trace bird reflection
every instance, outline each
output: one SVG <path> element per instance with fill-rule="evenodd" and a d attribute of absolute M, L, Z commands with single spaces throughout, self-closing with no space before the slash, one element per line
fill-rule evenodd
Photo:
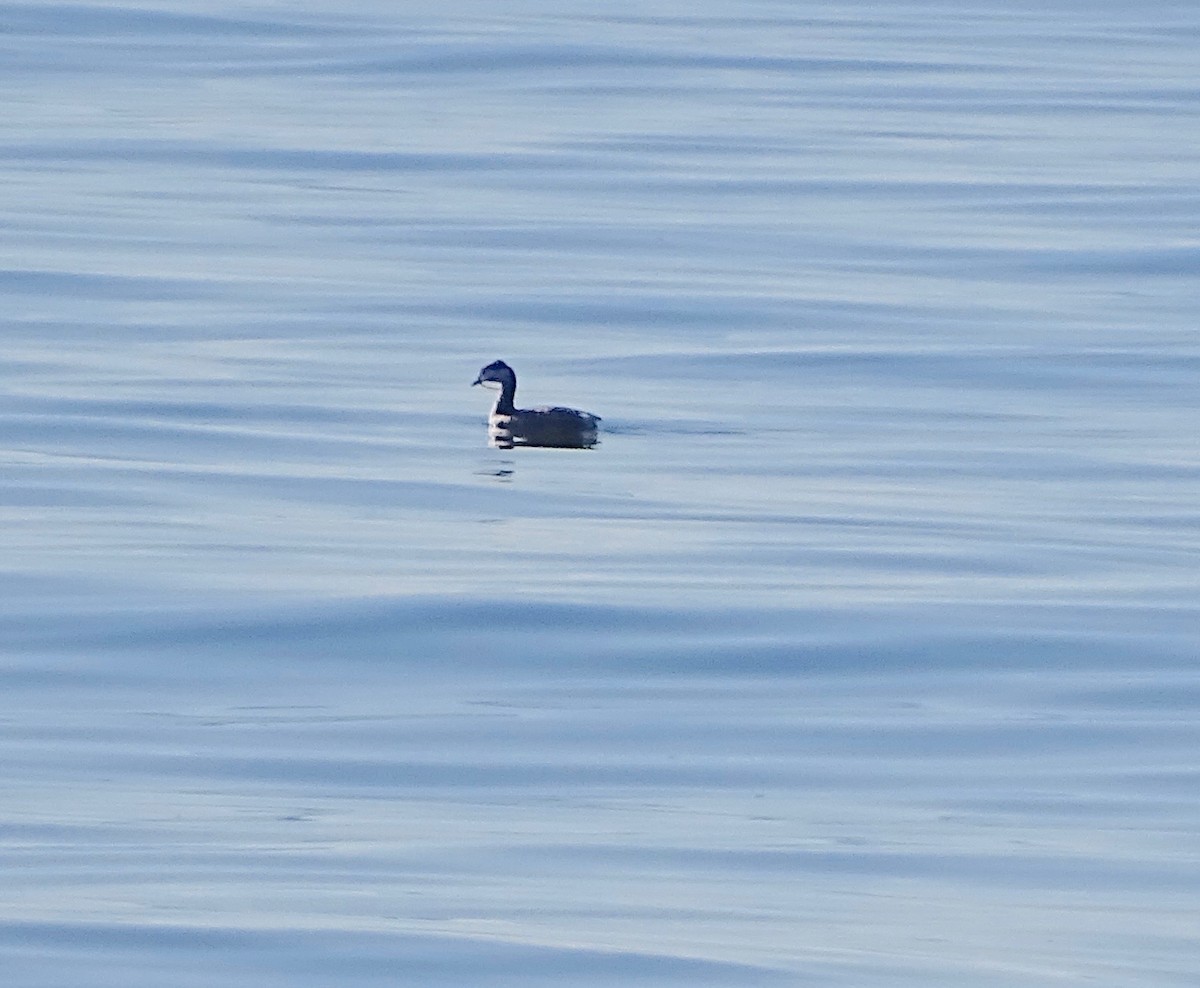
<path fill-rule="evenodd" d="M 502 449 L 510 449 L 519 446 L 585 449 L 598 445 L 598 416 L 572 408 L 562 407 L 546 407 L 519 409 L 515 407 L 516 374 L 504 361 L 496 361 L 482 368 L 473 385 L 498 385 L 498 395 L 489 416 L 488 429 L 489 445 Z"/>
<path fill-rule="evenodd" d="M 489 467 L 475 472 L 479 475 L 493 477 L 498 481 L 504 483 L 510 483 L 515 473 L 515 468 L 514 461 L 510 460 L 501 460 L 498 465 Z"/>

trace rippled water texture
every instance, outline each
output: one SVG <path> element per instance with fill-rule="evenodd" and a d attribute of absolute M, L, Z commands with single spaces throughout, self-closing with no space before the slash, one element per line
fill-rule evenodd
<path fill-rule="evenodd" d="M 0 969 L 16 988 L 449 985 L 1185 986 L 1200 968 L 1200 730 L 1196 300 L 1200 220 L 1199 7 L 1175 3 L 449 3 L 183 3 L 0 3 L 4 115 L 2 223 L 0 667 Z M 500 357 L 519 371 L 519 403 L 573 405 L 604 417 L 596 449 L 490 449 L 478 368 Z"/>

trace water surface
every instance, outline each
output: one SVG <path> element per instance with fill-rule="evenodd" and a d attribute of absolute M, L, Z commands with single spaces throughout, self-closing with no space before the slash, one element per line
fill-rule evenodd
<path fill-rule="evenodd" d="M 0 456 L 3 793 L 0 955 L 13 985 L 59 985 L 949 985 L 1191 985 L 1198 964 L 1197 521 L 1195 274 L 1200 259 L 1195 49 L 1200 17 L 1177 3 L 690 4 L 456 3 L 426 14 L 368 0 L 336 7 L 299 3 L 0 4 L 6 120 L 0 273 L 6 304 Z M 596 450 L 489 449 L 477 368 L 500 357 L 518 369 L 523 404 L 571 404 L 604 416 Z"/>

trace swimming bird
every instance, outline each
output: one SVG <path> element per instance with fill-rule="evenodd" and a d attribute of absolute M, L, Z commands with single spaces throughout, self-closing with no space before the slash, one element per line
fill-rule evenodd
<path fill-rule="evenodd" d="M 601 420 L 598 416 L 569 407 L 544 407 L 521 409 L 515 408 L 516 376 L 512 368 L 503 361 L 497 360 L 482 368 L 473 385 L 493 383 L 499 385 L 499 392 L 489 417 L 489 435 L 493 443 L 506 449 L 516 445 L 569 448 L 589 448 L 597 444 L 597 423 Z"/>

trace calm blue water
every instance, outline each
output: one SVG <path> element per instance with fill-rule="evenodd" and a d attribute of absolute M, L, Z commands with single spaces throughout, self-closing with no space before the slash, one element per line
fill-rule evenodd
<path fill-rule="evenodd" d="M 1200 268 L 1200 7 L 1166 2 L 933 3 L 448 3 L 428 14 L 380 0 L 0 4 L 4 110 L 2 244 L 0 664 L 0 965 L 17 988 L 443 985 L 1184 986 L 1200 971 L 1200 482 L 1197 291 Z M 522 402 L 573 404 L 605 417 L 601 446 L 591 451 L 489 449 L 476 371 L 498 357 L 518 368 Z"/>

